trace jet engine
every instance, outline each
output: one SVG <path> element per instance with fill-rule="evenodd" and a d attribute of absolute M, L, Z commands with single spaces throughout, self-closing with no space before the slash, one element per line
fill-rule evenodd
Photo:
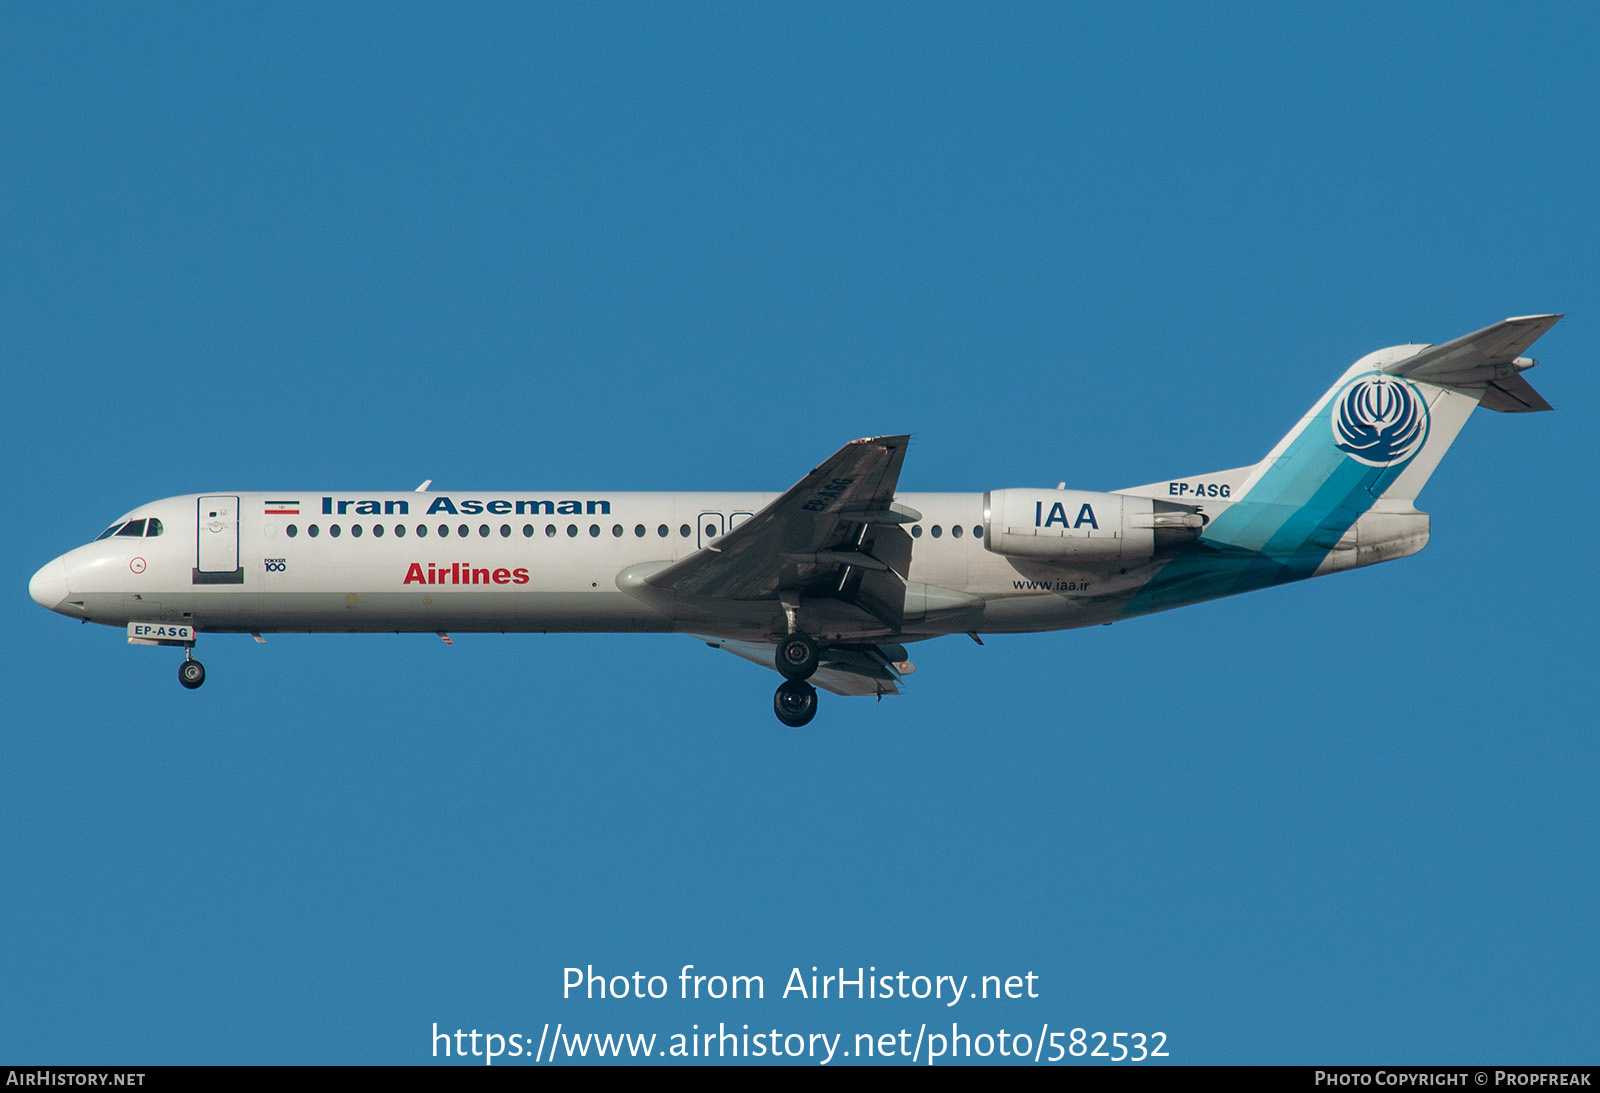
<path fill-rule="evenodd" d="M 1196 539 L 1208 519 L 1195 507 L 1123 494 L 1064 490 L 1008 489 L 985 493 L 986 549 L 1004 556 L 1064 564 L 1136 564 L 1164 555 Z"/>

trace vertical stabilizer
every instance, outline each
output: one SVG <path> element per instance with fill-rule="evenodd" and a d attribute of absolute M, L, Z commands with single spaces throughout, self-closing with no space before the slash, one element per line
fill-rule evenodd
<path fill-rule="evenodd" d="M 1507 389 L 1525 389 L 1530 397 L 1547 406 L 1518 374 L 1535 363 L 1518 356 L 1561 317 L 1556 315 L 1513 318 L 1439 346 L 1397 346 L 1372 353 L 1353 364 L 1251 474 L 1236 497 L 1237 503 L 1219 514 L 1204 537 L 1218 544 L 1280 557 L 1330 549 L 1361 514 L 1380 502 L 1389 510 L 1409 509 L 1480 400 L 1503 401 Z"/>
<path fill-rule="evenodd" d="M 1166 566 L 1130 603 L 1128 613 L 1140 613 L 1404 556 L 1422 549 L 1428 539 L 1428 519 L 1413 503 L 1479 402 L 1501 411 L 1521 412 L 1549 407 L 1519 374 L 1537 363 L 1518 356 L 1562 316 L 1516 317 L 1439 346 L 1398 346 L 1376 351 L 1353 364 L 1232 493 L 1231 503 L 1216 509 L 1195 547 Z"/>

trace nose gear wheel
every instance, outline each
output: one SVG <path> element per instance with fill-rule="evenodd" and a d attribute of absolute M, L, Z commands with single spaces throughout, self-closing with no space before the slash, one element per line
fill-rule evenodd
<path fill-rule="evenodd" d="M 205 670 L 201 662 L 190 657 L 181 662 L 178 672 L 179 680 L 182 686 L 191 690 L 199 688 L 205 682 Z"/>

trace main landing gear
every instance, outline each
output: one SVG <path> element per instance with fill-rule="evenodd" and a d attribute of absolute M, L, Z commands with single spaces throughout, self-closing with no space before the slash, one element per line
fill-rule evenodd
<path fill-rule="evenodd" d="M 776 654 L 776 668 L 789 680 L 806 681 L 815 671 L 820 661 L 820 648 L 815 640 L 803 633 L 797 631 L 788 635 L 778 644 Z"/>
<path fill-rule="evenodd" d="M 807 725 L 816 715 L 818 701 L 816 689 L 806 681 L 814 674 L 820 662 L 820 647 L 816 641 L 796 629 L 777 644 L 774 666 L 787 678 L 777 689 L 774 699 L 775 714 L 784 725 L 797 728 Z"/>
<path fill-rule="evenodd" d="M 797 728 L 807 725 L 814 717 L 817 711 L 818 699 L 816 689 L 808 683 L 800 680 L 789 679 L 778 687 L 774 700 L 775 714 L 782 723 L 790 727 Z"/>
<path fill-rule="evenodd" d="M 179 681 L 182 686 L 191 690 L 199 688 L 205 682 L 205 670 L 202 663 L 192 657 L 192 650 L 186 650 L 185 660 L 181 662 L 178 672 Z"/>

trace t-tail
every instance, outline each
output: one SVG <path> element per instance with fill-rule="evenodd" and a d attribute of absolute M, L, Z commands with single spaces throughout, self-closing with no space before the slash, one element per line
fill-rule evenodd
<path fill-rule="evenodd" d="M 1429 519 L 1413 503 L 1476 406 L 1513 414 L 1552 409 L 1521 374 L 1538 363 L 1520 355 L 1563 316 L 1543 315 L 1511 318 L 1438 346 L 1394 346 L 1367 355 L 1354 363 L 1262 461 L 1249 469 L 1201 476 L 1168 487 L 1226 501 L 1164 496 L 1166 500 L 1195 501 L 1210 519 L 1195 544 L 1166 565 L 1129 603 L 1126 614 L 1139 614 L 1406 556 L 1423 549 L 1429 538 Z M 1156 486 L 1126 492 L 1149 494 Z"/>

